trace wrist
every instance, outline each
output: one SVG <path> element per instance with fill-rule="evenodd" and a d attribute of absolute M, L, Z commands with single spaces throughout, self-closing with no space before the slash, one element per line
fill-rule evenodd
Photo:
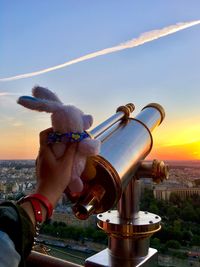
<path fill-rule="evenodd" d="M 34 221 L 33 216 L 33 214 L 34 212 L 36 223 L 37 221 L 41 223 L 47 219 L 49 219 L 51 216 L 53 211 L 53 207 L 51 203 L 49 202 L 48 198 L 41 194 L 37 193 L 33 194 L 31 194 L 21 198 L 20 200 L 19 198 L 18 204 L 26 208 L 30 213 L 31 220 Z M 27 203 L 28 201 L 28 204 L 24 205 L 21 204 Z M 30 208 L 32 205 L 32 209 Z M 33 212 L 30 212 L 31 211 Z"/>
<path fill-rule="evenodd" d="M 32 222 L 35 227 L 36 223 L 36 222 L 34 210 L 32 205 L 30 201 L 26 200 L 28 201 L 21 203 L 19 203 L 20 207 L 22 207 L 28 215 Z M 42 224 L 46 219 L 47 215 L 47 211 L 45 207 L 43 207 L 45 206 L 41 204 L 42 216 Z"/>
<path fill-rule="evenodd" d="M 51 190 L 46 187 L 45 188 L 41 187 L 38 187 L 35 192 L 35 194 L 39 194 L 47 198 L 51 204 L 53 208 L 55 208 L 63 192 L 62 191 L 54 190 L 56 189 L 51 189 Z"/>
<path fill-rule="evenodd" d="M 18 203 L 27 213 L 29 216 L 35 228 L 35 233 L 34 242 L 33 246 L 37 245 L 36 244 L 37 237 L 39 234 L 40 229 L 43 222 L 51 216 L 53 211 L 53 206 L 45 196 L 40 194 L 32 194 L 24 197 L 19 200 Z"/>

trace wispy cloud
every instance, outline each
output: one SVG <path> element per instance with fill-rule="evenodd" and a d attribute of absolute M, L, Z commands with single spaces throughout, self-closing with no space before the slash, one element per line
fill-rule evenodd
<path fill-rule="evenodd" d="M 12 126 L 16 127 L 20 127 L 24 125 L 25 124 L 19 121 L 16 121 L 12 123 Z"/>
<path fill-rule="evenodd" d="M 23 95 L 21 93 L 17 93 L 5 92 L 0 92 L 0 97 L 13 96 L 18 96 Z"/>
<path fill-rule="evenodd" d="M 4 125 L 6 125 L 6 127 L 20 127 L 24 125 L 25 124 L 21 121 L 12 116 L 3 114 L 0 114 L 0 123 Z"/>
<path fill-rule="evenodd" d="M 0 97 L 11 95 L 7 92 L 0 92 Z"/>
<path fill-rule="evenodd" d="M 35 76 L 39 75 L 59 69 L 84 61 L 100 56 L 120 51 L 126 49 L 128 49 L 142 45 L 146 43 L 177 32 L 190 27 L 200 24 L 200 20 L 195 21 L 180 23 L 173 25 L 160 29 L 147 32 L 141 34 L 138 38 L 130 40 L 116 46 L 97 51 L 72 60 L 56 66 L 33 72 L 5 78 L 1 78 L 0 81 L 2 82 L 9 81 L 26 78 Z"/>

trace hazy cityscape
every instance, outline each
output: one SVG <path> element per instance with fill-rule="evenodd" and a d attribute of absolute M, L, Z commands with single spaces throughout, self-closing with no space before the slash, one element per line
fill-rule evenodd
<path fill-rule="evenodd" d="M 9 196 L 14 197 L 21 193 L 26 194 L 34 190 L 36 184 L 35 167 L 35 160 L 0 160 L 0 195 L 1 199 L 5 199 Z M 155 191 L 159 189 L 166 190 L 174 190 L 187 189 L 188 191 L 196 189 L 198 193 L 200 189 L 200 161 L 170 161 L 166 162 L 169 166 L 169 179 L 158 185 L 153 184 L 150 179 L 144 181 L 145 185 L 154 188 Z"/>
<path fill-rule="evenodd" d="M 63 226 L 85 228 L 89 229 L 93 228 L 96 231 L 101 231 L 96 229 L 96 216 L 91 216 L 88 220 L 80 221 L 72 214 L 70 201 L 69 202 L 64 195 L 55 209 L 51 222 L 54 227 L 50 230 L 50 226 L 47 225 L 38 240 L 44 247 L 49 248 L 45 251 L 50 251 L 49 254 L 55 256 L 66 259 L 81 264 L 83 264 L 85 258 L 99 251 L 107 246 L 105 236 L 98 236 L 98 238 L 89 238 L 83 235 L 78 236 L 78 238 L 71 236 L 68 238 L 62 235 L 59 228 L 54 228 L 59 226 Z M 175 193 L 182 201 L 186 200 L 194 195 L 200 196 L 200 162 L 196 161 L 171 161 L 166 163 L 169 165 L 169 179 L 164 181 L 162 184 L 156 184 L 152 183 L 151 179 L 143 179 L 143 189 L 151 190 L 155 199 L 166 202 L 170 200 L 171 196 Z M 24 195 L 28 194 L 34 191 L 36 185 L 35 166 L 35 161 L 31 160 L 0 160 L 0 201 L 17 199 Z M 193 246 L 187 248 L 184 252 L 186 256 L 184 259 L 177 258 L 172 256 L 159 254 L 159 259 L 163 264 L 158 266 L 200 266 L 200 246 Z M 54 232 L 51 236 L 51 231 Z M 152 240 L 155 241 L 156 237 Z"/>

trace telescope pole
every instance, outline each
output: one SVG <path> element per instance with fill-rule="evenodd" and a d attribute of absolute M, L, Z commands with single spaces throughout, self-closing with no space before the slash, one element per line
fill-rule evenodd
<path fill-rule="evenodd" d="M 150 213 L 146 211 L 139 211 L 140 195 L 140 187 L 141 181 L 138 179 L 143 177 L 148 178 L 152 178 L 158 182 L 168 178 L 168 168 L 162 161 L 153 160 L 152 163 L 143 161 L 139 165 L 138 170 L 125 189 L 118 204 L 118 210 L 112 210 L 98 215 L 98 226 L 108 234 L 108 248 L 87 259 L 85 263 L 85 267 L 157 267 L 157 250 L 149 247 L 150 238 L 155 232 L 159 231 L 161 227 L 160 225 L 161 219 L 158 215 Z"/>
<path fill-rule="evenodd" d="M 140 180 L 138 180 L 133 177 L 131 181 L 129 183 L 122 194 L 121 198 L 119 201 L 118 206 L 119 218 L 123 221 L 131 222 L 134 218 L 138 218 L 139 207 L 140 197 Z"/>

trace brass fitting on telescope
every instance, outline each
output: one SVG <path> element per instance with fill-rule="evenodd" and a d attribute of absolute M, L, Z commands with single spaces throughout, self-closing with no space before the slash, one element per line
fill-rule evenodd
<path fill-rule="evenodd" d="M 116 111 L 117 112 L 121 111 L 122 112 L 124 113 L 124 119 L 128 119 L 130 117 L 130 113 L 132 113 L 135 109 L 135 107 L 133 103 L 129 103 L 124 106 L 119 106 Z"/>
<path fill-rule="evenodd" d="M 141 161 L 138 169 L 137 170 L 136 175 L 135 173 L 136 178 L 152 178 L 153 182 L 157 183 L 157 184 L 161 182 L 166 179 L 167 180 L 169 176 L 169 170 L 168 165 L 167 165 L 162 161 L 160 161 L 155 159 L 152 161 Z"/>
<path fill-rule="evenodd" d="M 161 224 L 160 226 L 161 219 L 158 215 L 154 214 L 144 211 L 139 211 L 138 218 L 130 221 L 122 221 L 117 210 L 112 210 L 107 212 L 97 215 L 98 221 L 98 227 L 103 230 L 108 234 L 108 247 L 111 258 L 116 258 L 119 260 L 124 261 L 127 259 L 129 260 L 129 264 L 111 265 L 114 266 L 136 266 L 136 264 L 133 264 L 134 258 L 137 259 L 141 257 L 146 257 L 148 253 L 149 249 L 149 239 L 153 234 L 161 229 Z"/>
<path fill-rule="evenodd" d="M 81 201 L 72 207 L 74 213 L 77 218 L 84 220 L 88 218 L 98 207 L 100 202 L 102 199 L 105 193 L 105 189 L 100 185 L 96 184 L 98 185 L 94 185 L 92 189 L 86 197 Z"/>

